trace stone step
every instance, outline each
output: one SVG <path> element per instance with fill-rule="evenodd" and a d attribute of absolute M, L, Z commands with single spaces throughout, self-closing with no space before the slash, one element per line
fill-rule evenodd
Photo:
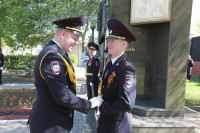
<path fill-rule="evenodd" d="M 195 131 L 196 125 L 186 120 L 183 119 L 185 118 L 175 117 L 171 118 L 161 117 L 144 117 L 133 115 L 132 122 L 133 132 L 136 133 L 170 133 L 196 133 Z"/>
<path fill-rule="evenodd" d="M 146 117 L 165 117 L 165 109 L 160 105 L 154 101 L 150 100 L 136 100 L 136 102 L 133 110 L 132 111 L 133 114 L 136 115 Z"/>

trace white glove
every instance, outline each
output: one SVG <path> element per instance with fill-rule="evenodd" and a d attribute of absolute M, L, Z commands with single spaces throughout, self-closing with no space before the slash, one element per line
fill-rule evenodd
<path fill-rule="evenodd" d="M 98 107 L 102 104 L 104 100 L 100 97 L 92 97 L 94 98 L 90 99 L 91 103 L 91 108 Z"/>
<path fill-rule="evenodd" d="M 90 86 L 93 86 L 93 84 L 94 83 L 90 82 Z"/>

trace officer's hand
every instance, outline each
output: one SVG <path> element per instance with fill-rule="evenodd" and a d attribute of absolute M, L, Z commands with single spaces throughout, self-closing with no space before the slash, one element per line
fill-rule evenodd
<path fill-rule="evenodd" d="M 93 84 L 94 83 L 90 82 L 90 86 L 93 86 Z"/>
<path fill-rule="evenodd" d="M 102 104 L 104 100 L 100 97 L 92 97 L 94 98 L 90 99 L 91 103 L 91 108 L 98 107 Z"/>

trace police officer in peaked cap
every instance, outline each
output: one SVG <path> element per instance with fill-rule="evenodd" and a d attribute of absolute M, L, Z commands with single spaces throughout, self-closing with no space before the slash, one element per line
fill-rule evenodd
<path fill-rule="evenodd" d="M 81 28 L 87 20 L 88 16 L 84 15 L 79 16 L 56 21 L 53 21 L 53 24 L 57 25 L 57 29 L 55 33 L 54 37 L 42 50 L 39 54 L 35 64 L 34 72 L 35 78 L 35 84 L 37 92 L 37 99 L 34 104 L 29 121 L 30 133 L 69 133 L 73 126 L 74 110 L 84 113 L 88 113 L 90 109 L 95 107 L 100 106 L 103 101 L 101 97 L 94 97 L 93 99 L 87 100 L 81 98 L 76 96 L 76 76 L 72 64 L 68 55 L 68 52 L 71 52 L 74 46 L 78 44 L 78 40 L 81 35 Z"/>
<path fill-rule="evenodd" d="M 112 57 L 108 61 L 105 66 L 102 77 L 100 85 L 100 93 L 104 101 L 100 107 L 100 111 L 101 115 L 100 114 L 98 133 L 132 133 L 131 116 L 130 112 L 133 108 L 135 103 L 136 93 L 136 73 L 134 65 L 130 62 L 126 55 L 125 51 L 128 46 L 128 42 L 132 41 L 136 41 L 136 38 L 128 28 L 117 19 L 112 18 L 108 20 L 107 25 L 109 30 L 109 34 L 107 38 L 108 44 L 108 52 Z"/>
<path fill-rule="evenodd" d="M 90 99 L 94 96 L 98 96 L 98 89 L 99 79 L 98 75 L 99 71 L 100 61 L 98 57 L 99 56 L 96 56 L 97 51 L 99 50 L 99 46 L 95 43 L 94 42 L 90 42 L 89 44 L 88 42 L 88 49 L 89 49 L 88 51 L 90 58 L 87 63 L 87 68 L 86 66 L 87 73 L 86 71 L 87 81 L 87 93 L 88 99 Z M 92 94 L 93 93 L 95 94 Z"/>

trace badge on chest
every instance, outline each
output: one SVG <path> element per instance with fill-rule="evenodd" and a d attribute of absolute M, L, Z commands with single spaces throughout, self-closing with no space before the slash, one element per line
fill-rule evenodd
<path fill-rule="evenodd" d="M 114 70 L 108 78 L 108 83 L 107 87 L 110 88 L 110 84 L 114 81 L 114 76 L 115 78 L 116 74 Z"/>
<path fill-rule="evenodd" d="M 92 64 L 92 59 L 90 59 L 88 63 L 88 66 L 91 66 Z"/>

